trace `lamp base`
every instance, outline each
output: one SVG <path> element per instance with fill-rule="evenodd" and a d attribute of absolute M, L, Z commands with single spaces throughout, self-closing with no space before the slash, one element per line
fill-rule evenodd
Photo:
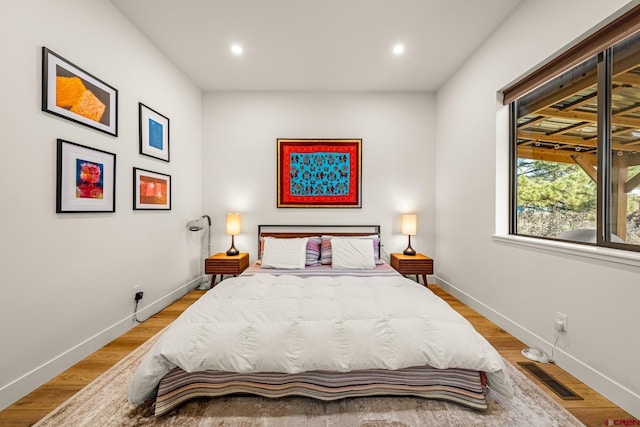
<path fill-rule="evenodd" d="M 416 251 L 411 247 L 411 235 L 408 235 L 408 244 L 407 248 L 403 251 L 403 254 L 407 256 L 414 256 L 416 255 Z"/>
<path fill-rule="evenodd" d="M 410 246 L 404 250 L 403 253 L 405 255 L 410 256 L 414 256 L 416 255 L 416 251 L 412 248 Z"/>
<path fill-rule="evenodd" d="M 239 250 L 235 248 L 234 239 L 234 235 L 232 235 L 231 238 L 232 238 L 231 247 L 227 250 L 226 255 L 229 256 L 235 256 L 240 254 Z"/>

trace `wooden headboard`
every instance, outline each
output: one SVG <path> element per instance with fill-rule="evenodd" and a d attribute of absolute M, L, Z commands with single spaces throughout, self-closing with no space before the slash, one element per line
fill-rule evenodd
<path fill-rule="evenodd" d="M 306 237 L 326 235 L 337 236 L 361 236 L 376 235 L 380 238 L 380 225 L 258 225 L 258 254 L 260 254 L 260 237 L 289 238 Z M 378 248 L 378 256 L 380 256 L 380 249 L 382 245 L 381 243 Z"/>

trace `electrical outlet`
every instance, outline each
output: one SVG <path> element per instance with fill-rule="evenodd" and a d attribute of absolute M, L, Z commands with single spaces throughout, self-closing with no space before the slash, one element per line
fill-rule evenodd
<path fill-rule="evenodd" d="M 556 315 L 554 323 L 554 326 L 557 332 L 567 332 L 567 315 L 557 312 Z"/>
<path fill-rule="evenodd" d="M 141 300 L 143 296 L 143 292 L 140 289 L 140 284 L 136 284 L 133 288 L 134 292 L 134 300 L 137 301 Z"/>

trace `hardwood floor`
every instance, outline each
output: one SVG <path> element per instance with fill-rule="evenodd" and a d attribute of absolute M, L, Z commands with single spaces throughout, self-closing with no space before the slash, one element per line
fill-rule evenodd
<path fill-rule="evenodd" d="M 167 325 L 202 295 L 205 291 L 194 290 L 149 319 L 102 348 L 7 408 L 0 412 L 0 426 L 27 426 L 32 425 L 148 339 Z M 522 371 L 558 402 L 588 426 L 603 426 L 605 420 L 637 420 L 631 415 L 614 404 L 553 364 L 546 364 L 543 368 L 572 390 L 584 398 L 584 400 L 563 401 L 527 372 Z M 515 365 L 520 361 L 527 361 L 519 352 L 525 345 L 491 322 L 435 285 L 430 285 L 431 289 L 471 322 L 478 331 L 509 361 Z"/>
<path fill-rule="evenodd" d="M 483 335 L 500 353 L 503 357 L 514 365 L 549 395 L 580 420 L 587 426 L 603 426 L 605 420 L 635 420 L 637 419 L 554 364 L 541 365 L 546 372 L 552 375 L 570 389 L 585 399 L 583 400 L 563 400 L 558 397 L 543 384 L 525 370 L 521 369 L 517 362 L 524 362 L 528 361 L 521 353 L 522 349 L 527 347 L 524 343 L 513 337 L 498 326 L 436 286 L 429 285 L 433 292 L 446 301 L 457 311 L 470 321 L 479 333 Z"/>

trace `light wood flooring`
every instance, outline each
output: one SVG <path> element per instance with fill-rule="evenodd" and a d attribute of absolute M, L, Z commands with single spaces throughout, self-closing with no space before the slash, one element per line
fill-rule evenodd
<path fill-rule="evenodd" d="M 36 422 L 62 403 L 172 321 L 205 292 L 194 290 L 144 322 L 140 324 L 7 408 L 0 412 L 0 426 L 29 426 Z M 535 382 L 553 398 L 588 426 L 602 426 L 605 420 L 636 420 L 631 415 L 553 364 L 546 364 L 543 368 L 576 393 L 582 396 L 584 400 L 563 401 L 527 372 L 522 371 Z M 526 346 L 493 323 L 488 320 L 435 285 L 429 285 L 432 290 L 470 321 L 479 332 L 509 361 L 518 367 L 517 362 L 526 361 L 520 352 Z"/>

